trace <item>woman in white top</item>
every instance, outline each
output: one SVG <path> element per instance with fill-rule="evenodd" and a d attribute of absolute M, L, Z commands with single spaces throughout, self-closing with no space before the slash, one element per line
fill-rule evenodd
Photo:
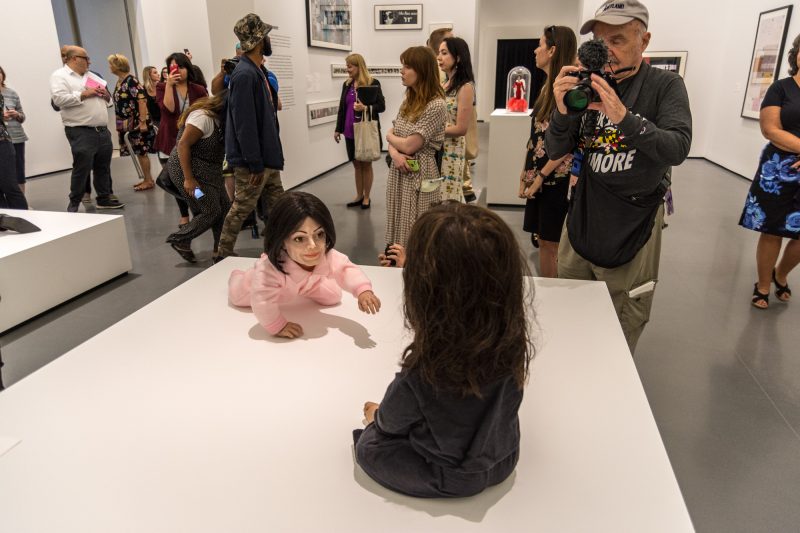
<path fill-rule="evenodd" d="M 218 243 L 225 217 L 230 207 L 230 201 L 225 190 L 222 169 L 224 154 L 224 124 L 227 90 L 210 97 L 202 98 L 192 105 L 181 117 L 178 123 L 179 130 L 176 147 L 172 150 L 167 166 L 170 177 L 177 188 L 182 191 L 184 198 L 197 213 L 189 223 L 168 237 L 167 241 L 187 262 L 195 263 L 196 259 L 191 248 L 191 241 L 209 229 L 214 233 L 214 257 L 216 257 Z"/>

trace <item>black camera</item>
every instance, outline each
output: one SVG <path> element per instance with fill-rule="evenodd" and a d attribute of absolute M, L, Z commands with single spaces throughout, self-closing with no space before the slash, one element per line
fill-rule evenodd
<path fill-rule="evenodd" d="M 225 73 L 229 76 L 231 75 L 241 59 L 238 57 L 233 58 L 224 60 L 223 69 Z"/>
<path fill-rule="evenodd" d="M 564 96 L 564 103 L 570 114 L 580 114 L 587 110 L 590 103 L 595 102 L 601 102 L 600 98 L 596 91 L 591 86 L 592 81 L 591 76 L 593 73 L 602 78 L 617 92 L 617 85 L 613 74 L 599 70 L 581 70 L 574 74 L 579 80 L 576 86 L 566 92 Z"/>
<path fill-rule="evenodd" d="M 593 39 L 582 44 L 578 51 L 578 58 L 584 69 L 571 74 L 579 79 L 577 85 L 564 94 L 564 103 L 570 114 L 580 114 L 587 110 L 590 103 L 600 101 L 599 96 L 591 85 L 591 75 L 595 74 L 602 78 L 617 92 L 617 86 L 614 73 L 605 72 L 604 68 L 609 63 L 607 47 L 602 39 Z"/>
<path fill-rule="evenodd" d="M 393 245 L 391 244 L 387 244 L 385 250 L 384 249 L 384 254 L 392 267 L 396 266 L 396 260 L 388 257 L 390 252 L 392 252 L 393 251 L 389 248 Z"/>

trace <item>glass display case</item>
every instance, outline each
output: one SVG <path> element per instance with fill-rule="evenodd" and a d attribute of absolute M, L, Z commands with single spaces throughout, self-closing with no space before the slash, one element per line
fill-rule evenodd
<path fill-rule="evenodd" d="M 531 79 L 531 74 L 529 70 L 522 66 L 517 66 L 510 70 L 507 79 L 507 87 L 506 110 L 510 112 L 515 112 L 528 113 L 529 108 Z"/>

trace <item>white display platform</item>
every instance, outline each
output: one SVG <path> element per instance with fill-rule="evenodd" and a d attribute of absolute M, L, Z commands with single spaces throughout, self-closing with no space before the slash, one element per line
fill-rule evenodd
<path fill-rule="evenodd" d="M 518 197 L 519 177 L 522 170 L 526 152 L 526 145 L 530 135 L 530 113 L 509 112 L 504 109 L 496 109 L 491 115 L 489 127 L 488 171 L 487 180 L 487 203 L 491 205 L 514 205 L 525 206 L 525 200 Z"/>
<path fill-rule="evenodd" d="M 253 259 L 229 257 L 0 394 L 0 437 L 22 441 L 0 458 L 0 511 L 3 532 L 239 532 L 539 532 L 692 532 L 692 525 L 604 283 L 536 279 L 536 305 L 542 340 L 520 413 L 522 438 L 519 465 L 511 478 L 475 497 L 456 500 L 420 500 L 396 494 L 373 483 L 353 462 L 351 429 L 361 427 L 363 401 L 380 401 L 405 344 L 401 311 L 402 273 L 397 269 L 365 267 L 384 306 L 374 317 L 358 311 L 355 299 L 346 294 L 341 305 L 325 309 L 307 302 L 288 308 L 285 315 L 305 328 L 304 338 L 289 341 L 268 336 L 250 311 L 228 307 L 226 283 L 231 269 L 252 266 Z"/>
<path fill-rule="evenodd" d="M 132 266 L 123 216 L 0 209 L 0 213 L 24 218 L 41 228 L 40 232 L 21 234 L 9 231 L 0 233 L 0 333 L 45 311 L 130 270 Z"/>

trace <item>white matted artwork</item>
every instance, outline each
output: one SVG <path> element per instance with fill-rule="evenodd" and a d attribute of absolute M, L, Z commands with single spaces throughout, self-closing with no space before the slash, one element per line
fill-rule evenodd
<path fill-rule="evenodd" d="M 369 73 L 372 77 L 401 77 L 401 65 L 378 65 L 376 66 L 368 66 L 367 69 Z M 331 78 L 348 78 L 347 68 L 345 64 L 331 64 Z"/>
<path fill-rule="evenodd" d="M 339 102 L 338 98 L 333 100 L 329 100 L 317 102 L 311 102 L 307 103 L 307 115 L 309 128 L 315 126 L 331 122 L 335 122 L 337 118 L 339 106 Z"/>
<path fill-rule="evenodd" d="M 685 77 L 685 71 L 688 53 L 687 51 L 665 52 L 655 52 L 645 51 L 643 55 L 645 61 L 653 67 L 674 72 L 680 75 L 681 77 Z"/>
<path fill-rule="evenodd" d="M 351 40 L 351 25 L 352 21 L 351 0 L 306 0 L 308 46 L 350 51 L 352 47 Z"/>
<path fill-rule="evenodd" d="M 438 29 L 447 29 L 451 31 L 455 30 L 452 22 L 432 22 L 428 24 L 428 32 L 429 34 Z"/>
<path fill-rule="evenodd" d="M 423 8 L 423 4 L 390 4 L 386 5 L 374 5 L 374 28 L 377 30 L 417 30 L 422 29 Z"/>
<path fill-rule="evenodd" d="M 777 80 L 793 6 L 789 5 L 760 13 L 757 26 L 747 83 L 741 113 L 741 117 L 759 120 L 761 104 L 770 85 Z"/>

